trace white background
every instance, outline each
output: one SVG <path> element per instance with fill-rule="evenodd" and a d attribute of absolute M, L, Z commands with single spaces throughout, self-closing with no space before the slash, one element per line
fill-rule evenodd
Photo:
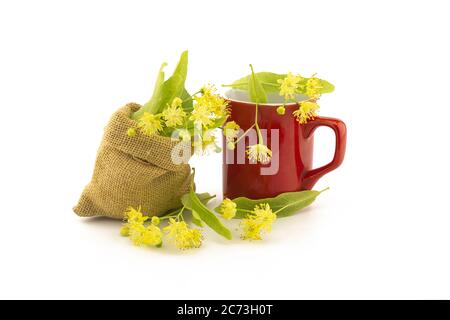
<path fill-rule="evenodd" d="M 0 135 L 1 147 L 0 170 L 0 298 L 140 298 L 144 299 L 197 298 L 450 298 L 450 283 L 449 136 L 449 8 L 446 1 L 82 1 L 44 1 L 1 1 L 0 6 Z M 220 85 L 248 73 L 248 64 L 252 63 L 258 71 L 316 73 L 336 85 L 336 92 L 321 98 L 321 115 L 342 118 L 348 124 L 348 147 L 344 165 L 320 180 L 316 188 L 332 187 L 308 209 L 291 218 L 277 221 L 272 232 L 263 242 L 226 241 L 209 232 L 203 248 L 182 253 L 168 247 L 160 250 L 137 248 L 118 235 L 119 222 L 102 219 L 83 220 L 74 214 L 72 208 L 90 178 L 103 128 L 112 112 L 129 101 L 144 103 L 150 96 L 155 76 L 162 61 L 169 61 L 169 72 L 185 48 L 191 50 L 187 88 L 191 91 L 208 82 Z M 221 195 L 221 154 L 191 160 L 197 171 L 197 190 Z M 334 138 L 326 128 L 317 132 L 316 165 L 327 163 L 332 157 Z"/>

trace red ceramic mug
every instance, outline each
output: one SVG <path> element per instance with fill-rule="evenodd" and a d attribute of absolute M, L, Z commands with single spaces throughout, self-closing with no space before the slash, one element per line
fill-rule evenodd
<path fill-rule="evenodd" d="M 344 158 L 346 146 L 346 126 L 340 119 L 317 117 L 306 124 L 299 124 L 292 114 L 298 107 L 295 103 L 285 105 L 286 111 L 282 116 L 276 112 L 276 108 L 282 104 L 281 98 L 274 94 L 269 96 L 269 103 L 258 105 L 258 124 L 262 130 L 266 129 L 267 133 L 264 139 L 267 146 L 272 149 L 272 163 L 275 158 L 278 162 L 277 170 L 272 170 L 274 174 L 262 174 L 262 169 L 272 164 L 253 164 L 242 156 L 242 150 L 250 144 L 247 138 L 242 138 L 235 150 L 229 150 L 224 139 L 223 151 L 223 196 L 231 199 L 242 196 L 254 199 L 273 197 L 281 193 L 311 189 L 322 176 L 340 166 Z M 244 132 L 254 124 L 256 107 L 254 103 L 248 102 L 247 94 L 243 91 L 237 90 L 230 90 L 225 95 L 230 107 L 231 116 L 228 121 L 235 121 Z M 313 153 L 314 131 L 322 125 L 331 128 L 336 136 L 336 146 L 333 160 L 329 164 L 313 169 Z M 239 144 L 243 144 L 243 148 L 239 148 Z M 305 97 L 298 97 L 298 99 L 305 99 Z M 236 161 L 240 157 L 241 161 Z"/>

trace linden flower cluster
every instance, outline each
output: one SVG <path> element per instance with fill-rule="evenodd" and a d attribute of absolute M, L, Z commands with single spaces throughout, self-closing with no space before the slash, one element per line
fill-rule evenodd
<path fill-rule="evenodd" d="M 317 115 L 316 111 L 319 109 L 319 105 L 317 103 L 309 101 L 304 101 L 298 103 L 299 108 L 293 112 L 293 114 L 296 118 L 299 123 L 301 124 L 305 124 L 310 120 L 314 119 Z"/>
<path fill-rule="evenodd" d="M 294 99 L 298 89 L 300 88 L 300 83 L 303 79 L 302 75 L 298 75 L 294 76 L 290 71 L 285 79 L 280 79 L 277 81 L 280 85 L 280 90 L 279 95 L 284 96 L 285 100 L 289 100 Z"/>
<path fill-rule="evenodd" d="M 299 93 L 305 93 L 309 98 L 308 100 L 297 103 L 299 107 L 293 114 L 300 124 L 306 124 L 309 120 L 313 120 L 317 116 L 317 112 L 320 107 L 315 101 L 320 98 L 322 86 L 320 79 L 316 78 L 314 74 L 309 80 L 304 78 L 300 75 L 293 75 L 290 71 L 286 77 L 286 78 L 277 80 L 280 85 L 279 95 L 284 96 L 286 101 L 293 100 L 295 99 L 295 95 Z M 277 114 L 284 115 L 285 109 L 283 105 L 277 108 Z"/>
<path fill-rule="evenodd" d="M 223 132 L 227 142 L 227 148 L 231 150 L 235 149 L 236 140 L 238 136 L 240 128 L 240 126 L 234 121 L 228 121 L 223 128 Z"/>
<path fill-rule="evenodd" d="M 193 146 L 201 153 L 212 145 L 216 151 L 221 150 L 217 148 L 215 136 L 206 132 L 221 126 L 228 116 L 228 104 L 226 100 L 217 93 L 214 86 L 208 85 L 202 88 L 198 93 L 184 100 L 176 96 L 161 112 L 156 114 L 148 112 L 144 112 L 137 121 L 137 128 L 129 128 L 127 134 L 132 137 L 136 135 L 138 130 L 142 134 L 148 136 L 158 135 L 169 136 L 176 130 L 178 133 L 178 138 L 185 142 L 194 141 Z M 184 102 L 192 100 L 192 107 L 188 108 L 184 108 Z"/>
<path fill-rule="evenodd" d="M 253 211 L 238 209 L 236 203 L 226 197 L 219 207 L 217 211 L 221 214 L 223 218 L 229 220 L 235 217 L 238 210 L 240 210 L 247 213 L 246 217 L 240 222 L 242 229 L 241 238 L 244 240 L 262 240 L 261 233 L 268 233 L 271 231 L 272 225 L 276 220 L 277 216 L 272 210 L 268 203 L 259 204 L 254 207 Z"/>
<path fill-rule="evenodd" d="M 277 217 L 268 204 L 265 204 L 260 204 L 255 207 L 252 213 L 249 213 L 246 218 L 241 221 L 242 231 L 241 238 L 245 240 L 261 240 L 261 233 L 268 233 L 272 230 L 272 225 L 275 221 Z"/>
<path fill-rule="evenodd" d="M 233 201 L 228 198 L 224 199 L 219 208 L 219 211 L 225 219 L 229 220 L 235 217 L 237 209 L 236 210 L 237 205 Z"/>
<path fill-rule="evenodd" d="M 175 245 L 178 249 L 183 250 L 200 247 L 203 239 L 201 231 L 197 229 L 190 229 L 188 225 L 183 221 L 181 214 L 174 216 L 169 216 L 160 218 L 155 216 L 151 217 L 150 224 L 145 222 L 150 218 L 143 215 L 140 208 L 136 209 L 129 207 L 125 213 L 125 222 L 120 231 L 120 235 L 127 237 L 137 246 L 153 246 L 160 247 L 162 246 L 163 232 L 167 234 L 167 236 Z M 168 225 L 161 230 L 158 226 L 163 219 L 169 219 Z"/>
<path fill-rule="evenodd" d="M 159 218 L 153 217 L 150 224 L 146 226 L 145 223 L 149 218 L 149 217 L 143 215 L 140 206 L 137 210 L 131 207 L 129 207 L 125 213 L 126 223 L 122 227 L 120 231 L 120 235 L 129 237 L 132 242 L 137 246 L 162 246 L 162 233 L 159 227 L 156 226 L 159 224 Z"/>
<path fill-rule="evenodd" d="M 164 230 L 172 241 L 176 246 L 178 248 L 182 250 L 192 248 L 197 248 L 201 246 L 202 242 L 202 234 L 200 230 L 196 229 L 190 229 L 186 222 L 182 221 L 178 221 L 173 218 L 169 218 L 169 225 L 164 228 Z"/>
<path fill-rule="evenodd" d="M 265 164 L 269 163 L 272 156 L 272 152 L 266 145 L 259 143 L 258 144 L 252 145 L 247 148 L 246 152 L 250 161 L 254 163 L 258 163 Z"/>

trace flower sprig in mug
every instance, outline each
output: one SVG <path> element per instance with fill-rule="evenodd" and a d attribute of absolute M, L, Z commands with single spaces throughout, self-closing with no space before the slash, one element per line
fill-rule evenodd
<path fill-rule="evenodd" d="M 317 102 L 322 94 L 331 92 L 335 89 L 332 84 L 325 80 L 317 78 L 315 74 L 308 78 L 304 77 L 299 74 L 295 75 L 290 72 L 287 74 L 279 74 L 268 72 L 263 72 L 255 73 L 251 64 L 251 74 L 228 85 L 222 86 L 247 91 L 250 100 L 256 104 L 255 121 L 253 125 L 242 135 L 238 137 L 239 124 L 233 121 L 226 123 L 224 127 L 224 133 L 227 139 L 227 148 L 234 149 L 236 144 L 245 136 L 248 131 L 254 128 L 256 129 L 258 140 L 257 144 L 249 146 L 247 149 L 248 158 L 252 161 L 264 164 L 270 162 L 272 151 L 264 144 L 258 123 L 258 104 L 263 104 L 268 102 L 268 94 L 277 93 L 284 98 L 284 103 L 276 107 L 276 111 L 280 116 L 284 116 L 286 112 L 285 104 L 290 103 L 296 103 L 299 107 L 292 114 L 300 124 L 305 124 L 309 121 L 315 118 L 320 107 Z M 308 98 L 303 99 L 304 95 Z"/>

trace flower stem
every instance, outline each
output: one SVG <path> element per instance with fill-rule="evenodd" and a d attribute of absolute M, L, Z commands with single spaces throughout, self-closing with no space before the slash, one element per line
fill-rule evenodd
<path fill-rule="evenodd" d="M 258 123 L 258 111 L 259 107 L 257 102 L 255 105 L 255 120 L 254 125 L 256 129 L 258 137 L 258 144 L 264 144 L 264 143 L 260 129 Z"/>
<path fill-rule="evenodd" d="M 200 90 L 196 92 L 181 102 L 183 102 L 183 103 L 193 99 L 195 95 L 199 94 L 200 92 L 201 94 L 201 90 Z"/>
<path fill-rule="evenodd" d="M 176 217 L 178 218 L 176 219 L 180 219 L 180 216 L 181 218 L 184 222 L 184 218 L 183 215 L 182 215 L 185 208 L 185 206 L 183 206 L 179 212 Z"/>
<path fill-rule="evenodd" d="M 250 130 L 254 128 L 252 127 L 255 127 L 255 124 L 254 124 L 244 132 L 235 142 L 236 145 L 243 137 L 245 137 Z"/>

